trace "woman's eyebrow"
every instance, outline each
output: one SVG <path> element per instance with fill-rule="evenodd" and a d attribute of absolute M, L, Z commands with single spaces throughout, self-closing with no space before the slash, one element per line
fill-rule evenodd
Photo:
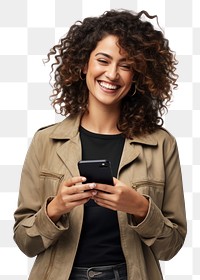
<path fill-rule="evenodd" d="M 108 58 L 112 59 L 112 56 L 111 56 L 106 53 L 100 52 L 95 55 L 95 56 L 102 55 L 107 57 Z"/>
<path fill-rule="evenodd" d="M 110 59 L 112 59 L 112 55 L 111 57 L 109 54 L 101 52 L 98 53 L 94 56 L 102 55 Z M 120 61 L 127 61 L 127 58 L 123 57 L 125 58 L 121 58 Z"/>

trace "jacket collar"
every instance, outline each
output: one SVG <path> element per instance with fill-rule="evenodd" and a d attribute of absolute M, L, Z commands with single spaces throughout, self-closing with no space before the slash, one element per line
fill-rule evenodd
<path fill-rule="evenodd" d="M 81 117 L 79 114 L 78 116 L 74 117 L 69 116 L 61 122 L 56 125 L 54 130 L 51 132 L 50 137 L 51 138 L 57 140 L 66 140 L 74 138 L 78 133 L 79 131 L 80 121 Z"/>
<path fill-rule="evenodd" d="M 57 140 L 64 140 L 64 143 L 58 147 L 57 152 L 58 155 L 62 161 L 68 169 L 72 176 L 78 176 L 79 173 L 78 168 L 76 163 L 81 159 L 81 146 L 79 134 L 79 129 L 81 116 L 73 117 L 69 116 L 61 122 L 55 125 L 51 133 L 50 134 L 50 138 Z M 141 137 L 136 137 L 133 139 L 126 139 L 124 149 L 121 160 L 119 168 L 120 171 L 126 164 L 128 164 L 133 161 L 138 157 L 140 153 L 139 149 L 134 147 L 134 143 L 140 143 L 146 145 L 157 146 L 157 141 L 153 135 L 149 135 Z"/>
<path fill-rule="evenodd" d="M 134 138 L 130 140 L 130 143 L 137 143 L 146 145 L 157 146 L 158 142 L 156 138 L 155 139 L 155 135 L 154 133 L 152 134 L 147 134 L 142 136 L 138 136 L 137 138 L 137 136 L 133 137 Z"/>
<path fill-rule="evenodd" d="M 60 140 L 68 140 L 73 138 L 78 135 L 80 123 L 81 115 L 80 115 L 73 117 L 69 116 L 61 122 L 56 125 L 54 130 L 51 132 L 50 137 L 50 138 Z M 127 141 L 130 143 L 138 143 L 146 145 L 156 146 L 158 143 L 154 133 L 153 134 L 149 134 L 142 136 L 132 137 L 134 138 Z"/>

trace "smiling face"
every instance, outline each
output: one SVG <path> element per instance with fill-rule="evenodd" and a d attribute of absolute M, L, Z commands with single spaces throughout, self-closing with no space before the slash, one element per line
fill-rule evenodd
<path fill-rule="evenodd" d="M 118 39 L 117 37 L 112 35 L 108 35 L 98 43 L 96 47 L 90 55 L 89 61 L 87 65 L 84 70 L 84 72 L 86 75 L 86 82 L 88 87 L 89 93 L 89 105 L 94 104 L 94 102 L 107 106 L 119 106 L 121 99 L 127 94 L 130 89 L 132 84 L 133 72 L 131 68 L 131 61 L 128 60 L 126 52 L 121 48 L 117 45 Z"/>

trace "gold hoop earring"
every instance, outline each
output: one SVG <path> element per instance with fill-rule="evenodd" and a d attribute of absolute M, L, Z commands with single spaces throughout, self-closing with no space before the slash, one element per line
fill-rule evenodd
<path fill-rule="evenodd" d="M 136 94 L 137 88 L 135 84 L 135 89 L 133 93 L 132 92 L 131 97 L 132 97 Z"/>
<path fill-rule="evenodd" d="M 84 81 L 86 79 L 86 75 L 83 79 L 82 74 L 82 70 L 80 68 L 79 72 L 79 76 L 82 81 Z"/>

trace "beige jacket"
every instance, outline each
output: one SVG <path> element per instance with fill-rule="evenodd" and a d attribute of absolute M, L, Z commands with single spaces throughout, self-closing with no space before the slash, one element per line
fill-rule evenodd
<path fill-rule="evenodd" d="M 49 199 L 55 196 L 62 181 L 74 176 L 79 175 L 77 163 L 81 158 L 81 145 L 78 131 L 80 119 L 68 117 L 62 122 L 40 130 L 36 133 L 28 151 L 22 171 L 18 207 L 15 213 L 14 238 L 20 249 L 29 257 L 37 256 L 35 263 L 30 274 L 29 280 L 68 280 L 79 241 L 84 212 L 83 206 L 78 206 L 68 214 L 64 215 L 56 225 L 49 219 L 46 213 L 46 205 Z M 153 134 L 131 140 L 126 140 L 119 168 L 118 178 L 129 186 L 134 188 L 142 194 L 149 197 L 150 204 L 148 213 L 145 219 L 138 225 L 134 223 L 134 217 L 118 211 L 118 217 L 121 236 L 121 243 L 127 264 L 128 280 L 163 280 L 158 260 L 169 260 L 178 252 L 183 245 L 186 233 L 186 221 L 184 200 L 180 167 L 178 152 L 176 142 L 173 136 L 163 129 L 159 129 Z"/>

